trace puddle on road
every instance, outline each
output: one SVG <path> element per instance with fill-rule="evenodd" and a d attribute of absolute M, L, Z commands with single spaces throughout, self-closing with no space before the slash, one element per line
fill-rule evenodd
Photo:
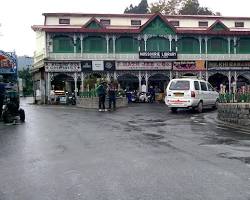
<path fill-rule="evenodd" d="M 222 153 L 217 155 L 217 156 L 224 158 L 235 160 L 238 160 L 248 165 L 250 164 L 250 157 L 241 157 L 231 156 L 227 156 L 229 155 L 225 153 Z"/>
<path fill-rule="evenodd" d="M 156 134 L 147 133 L 143 133 L 143 135 L 147 137 L 148 139 L 153 140 L 157 140 L 165 138 L 164 137 L 164 136 Z"/>

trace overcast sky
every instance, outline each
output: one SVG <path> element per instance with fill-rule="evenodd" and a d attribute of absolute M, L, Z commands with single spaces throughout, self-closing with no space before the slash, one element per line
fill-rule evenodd
<path fill-rule="evenodd" d="M 44 19 L 41 13 L 50 12 L 69 12 L 92 13 L 123 13 L 124 9 L 131 4 L 136 5 L 141 1 L 139 0 L 65 0 L 1 0 L 0 21 L 1 26 L 0 29 L 0 49 L 6 51 L 16 51 L 18 55 L 24 55 L 33 56 L 33 52 L 35 51 L 35 35 L 33 31 L 30 27 L 33 25 L 42 25 Z M 249 6 L 250 8 L 250 0 L 237 0 L 236 2 L 232 0 L 199 0 L 201 6 L 207 6 L 215 12 L 217 11 L 221 12 L 223 16 L 243 16 L 250 17 Z M 148 3 L 154 2 L 159 0 L 148 0 Z"/>

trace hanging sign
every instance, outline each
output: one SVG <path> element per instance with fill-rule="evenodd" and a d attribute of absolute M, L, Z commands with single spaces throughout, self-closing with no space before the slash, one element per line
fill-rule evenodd
<path fill-rule="evenodd" d="M 172 62 L 147 62 L 131 61 L 118 61 L 116 64 L 116 70 L 171 70 L 172 68 Z"/>
<path fill-rule="evenodd" d="M 205 61 L 201 60 L 197 60 L 199 61 L 181 61 L 173 62 L 173 70 L 178 71 L 202 71 L 206 70 L 205 65 Z"/>
<path fill-rule="evenodd" d="M 9 74 L 16 73 L 17 71 L 17 63 L 16 58 L 14 54 L 13 55 L 5 52 L 4 51 L 0 51 L 0 74 Z"/>
<path fill-rule="evenodd" d="M 208 70 L 218 71 L 229 70 L 250 70 L 250 61 L 208 61 Z"/>
<path fill-rule="evenodd" d="M 90 71 L 92 71 L 92 61 L 82 61 L 81 64 L 81 68 L 83 72 Z"/>
<path fill-rule="evenodd" d="M 92 61 L 92 70 L 95 71 L 104 71 L 104 61 Z"/>
<path fill-rule="evenodd" d="M 80 63 L 45 63 L 45 72 L 81 72 L 81 67 Z"/>
<path fill-rule="evenodd" d="M 107 71 L 115 71 L 116 67 L 115 65 L 115 61 L 104 61 L 104 70 Z"/>
<path fill-rule="evenodd" d="M 139 52 L 139 58 L 142 59 L 177 59 L 177 52 L 169 51 L 142 51 L 144 52 Z"/>

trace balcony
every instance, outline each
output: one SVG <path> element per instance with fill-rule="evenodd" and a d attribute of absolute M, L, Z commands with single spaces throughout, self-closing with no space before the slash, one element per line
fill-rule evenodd
<path fill-rule="evenodd" d="M 89 53 L 82 53 L 84 54 L 78 53 L 49 53 L 49 57 L 47 57 L 51 60 L 80 60 L 115 60 L 128 61 L 139 60 L 139 55 L 137 54 L 115 54 L 109 53 L 111 54 Z M 230 60 L 234 61 L 241 60 L 250 60 L 250 54 L 200 54 L 178 54 L 178 60 L 213 60 L 217 61 L 222 60 Z"/>

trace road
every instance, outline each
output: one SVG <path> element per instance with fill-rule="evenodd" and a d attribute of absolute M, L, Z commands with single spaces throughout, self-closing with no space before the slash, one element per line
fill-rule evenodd
<path fill-rule="evenodd" d="M 164 104 L 133 104 L 127 108 L 123 108 L 111 113 L 107 112 L 100 113 L 96 111 L 64 106 L 40 106 L 28 104 L 28 100 L 23 100 L 22 105 L 27 115 L 27 123 L 18 125 L 5 125 L 0 122 L 0 200 L 250 200 L 250 135 L 243 131 L 225 127 L 216 121 L 216 111 L 208 110 L 201 114 L 195 114 L 185 110 L 173 115 Z"/>

